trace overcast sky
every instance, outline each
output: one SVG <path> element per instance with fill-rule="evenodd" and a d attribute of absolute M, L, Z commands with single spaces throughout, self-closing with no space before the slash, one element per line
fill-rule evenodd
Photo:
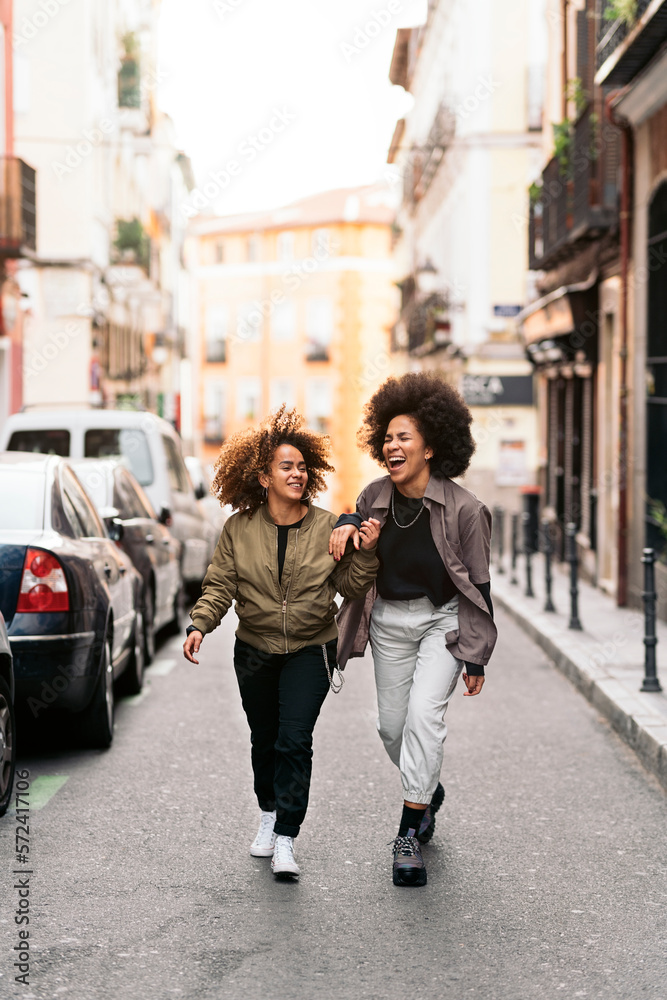
<path fill-rule="evenodd" d="M 384 174 L 387 151 L 396 120 L 406 112 L 411 98 L 388 81 L 388 71 L 397 27 L 421 24 L 427 11 L 425 0 L 190 0 L 162 0 L 158 69 L 162 76 L 159 103 L 174 119 L 179 143 L 192 160 L 198 184 L 205 184 L 212 170 L 226 189 L 213 208 L 223 214 L 274 207 L 321 190 L 373 182 Z"/>

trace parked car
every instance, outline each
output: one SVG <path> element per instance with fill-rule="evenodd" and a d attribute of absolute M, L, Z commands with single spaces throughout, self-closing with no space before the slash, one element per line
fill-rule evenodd
<path fill-rule="evenodd" d="M 15 769 L 16 741 L 16 732 L 14 710 L 14 682 L 13 659 L 4 618 L 0 611 L 0 817 L 5 814 L 11 801 Z"/>
<path fill-rule="evenodd" d="M 182 455 L 180 438 L 170 423 L 151 413 L 141 411 L 82 409 L 32 409 L 10 416 L 6 421 L 0 439 L 0 450 L 52 453 L 77 459 L 124 456 L 137 480 L 144 489 L 163 524 L 171 518 L 171 532 L 183 543 L 181 574 L 187 586 L 194 589 L 201 583 L 217 542 L 217 533 L 200 510 Z"/>
<path fill-rule="evenodd" d="M 67 461 L 57 456 L 0 453 L 0 610 L 5 618 L 14 661 L 16 707 L 37 718 L 43 710 L 76 713 L 85 741 L 95 747 L 108 747 L 113 740 L 114 681 L 121 678 L 127 691 L 138 692 L 143 684 L 144 655 L 141 580 L 129 557 L 112 542 L 88 497 Z"/>
<path fill-rule="evenodd" d="M 173 537 L 167 527 L 159 522 L 147 496 L 122 459 L 84 459 L 70 463 L 105 524 L 109 535 L 131 559 L 142 578 L 144 645 L 144 654 L 147 663 L 151 662 L 155 649 L 155 633 L 166 626 L 175 632 L 180 631 L 183 600 L 183 591 L 180 570 L 181 543 Z"/>
<path fill-rule="evenodd" d="M 225 522 L 232 512 L 230 506 L 221 506 L 218 500 L 210 492 L 211 482 L 199 458 L 195 456 L 185 456 L 184 460 L 190 476 L 198 502 L 203 511 L 204 515 L 213 526 L 218 537 Z"/>

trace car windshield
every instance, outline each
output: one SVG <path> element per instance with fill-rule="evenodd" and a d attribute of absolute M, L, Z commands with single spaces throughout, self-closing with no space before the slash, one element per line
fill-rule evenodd
<path fill-rule="evenodd" d="M 153 484 L 154 474 L 148 442 L 144 431 L 134 428 L 98 428 L 86 431 L 84 442 L 84 457 L 99 458 L 122 455 L 126 458 L 134 475 L 142 486 L 147 486 Z"/>
<path fill-rule="evenodd" d="M 44 501 L 45 483 L 44 474 L 22 470 L 3 469 L 0 475 L 0 526 L 4 529 L 42 529 L 44 518 Z"/>
<path fill-rule="evenodd" d="M 6 450 L 13 451 L 30 452 L 48 454 L 54 454 L 65 457 L 70 453 L 70 432 L 63 429 L 39 429 L 35 430 L 25 430 L 13 432 Z"/>

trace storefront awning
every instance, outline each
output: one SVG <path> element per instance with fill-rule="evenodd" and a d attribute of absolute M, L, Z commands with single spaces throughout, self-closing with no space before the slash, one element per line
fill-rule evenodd
<path fill-rule="evenodd" d="M 518 324 L 527 346 L 544 340 L 573 334 L 583 328 L 584 324 L 597 326 L 598 319 L 597 308 L 597 286 L 598 274 L 597 270 L 583 282 L 562 286 L 527 306 L 517 317 Z"/>

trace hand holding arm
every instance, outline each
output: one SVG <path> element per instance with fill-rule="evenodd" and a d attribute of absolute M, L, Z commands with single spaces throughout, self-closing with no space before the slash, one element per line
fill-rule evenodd
<path fill-rule="evenodd" d="M 373 549 L 376 545 L 379 538 L 381 527 L 380 521 L 374 518 L 362 522 L 360 532 L 362 541 L 361 545 L 363 549 L 368 550 Z"/>
<path fill-rule="evenodd" d="M 352 524 L 348 524 L 333 529 L 329 541 L 329 554 L 333 555 L 335 561 L 339 562 L 345 551 L 349 539 L 352 538 L 355 549 L 359 549 L 360 539 L 360 533 L 356 526 Z"/>

